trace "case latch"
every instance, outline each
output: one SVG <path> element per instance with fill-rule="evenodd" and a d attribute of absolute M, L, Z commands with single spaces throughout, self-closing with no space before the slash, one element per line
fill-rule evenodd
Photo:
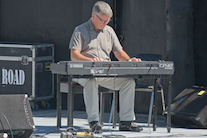
<path fill-rule="evenodd" d="M 21 60 L 22 58 L 21 63 L 23 65 L 28 65 L 28 56 L 24 55 L 22 57 L 21 55 Z"/>

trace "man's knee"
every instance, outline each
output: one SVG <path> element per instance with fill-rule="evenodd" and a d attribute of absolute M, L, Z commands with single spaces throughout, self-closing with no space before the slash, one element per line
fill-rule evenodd
<path fill-rule="evenodd" d="M 129 82 L 134 88 L 136 84 L 135 85 L 135 80 L 131 78 L 130 78 Z"/>
<path fill-rule="evenodd" d="M 98 88 L 97 80 L 94 78 L 90 78 L 92 79 L 88 79 L 85 83 L 84 87 L 88 86 L 91 87 L 97 87 Z"/>

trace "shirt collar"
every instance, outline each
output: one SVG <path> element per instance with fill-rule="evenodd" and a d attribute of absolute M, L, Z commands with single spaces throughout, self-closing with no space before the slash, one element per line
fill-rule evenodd
<path fill-rule="evenodd" d="M 95 30 L 95 29 L 91 21 L 91 20 L 90 18 L 88 22 L 90 30 Z"/>
<path fill-rule="evenodd" d="M 89 28 L 90 30 L 94 30 L 95 32 L 95 29 L 91 21 L 91 19 L 89 19 L 88 24 L 89 24 Z M 101 30 L 99 31 L 102 32 L 103 32 L 104 29 L 103 29 Z"/>

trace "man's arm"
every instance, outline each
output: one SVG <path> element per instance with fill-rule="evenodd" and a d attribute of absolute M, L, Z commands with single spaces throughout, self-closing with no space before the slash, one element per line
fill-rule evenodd
<path fill-rule="evenodd" d="M 119 61 L 141 61 L 141 59 L 133 57 L 134 58 L 130 58 L 126 52 L 122 49 L 118 51 L 115 51 L 113 52 L 116 57 Z"/>
<path fill-rule="evenodd" d="M 95 57 L 97 58 L 90 58 L 83 55 L 82 55 L 80 51 L 75 49 L 71 49 L 70 56 L 71 60 L 74 61 L 102 61 L 101 58 Z"/>

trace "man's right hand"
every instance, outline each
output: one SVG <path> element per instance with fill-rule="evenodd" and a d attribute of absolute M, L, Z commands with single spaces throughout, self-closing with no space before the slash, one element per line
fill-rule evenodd
<path fill-rule="evenodd" d="M 96 57 L 91 60 L 93 61 L 102 61 L 102 59 L 98 57 Z"/>

